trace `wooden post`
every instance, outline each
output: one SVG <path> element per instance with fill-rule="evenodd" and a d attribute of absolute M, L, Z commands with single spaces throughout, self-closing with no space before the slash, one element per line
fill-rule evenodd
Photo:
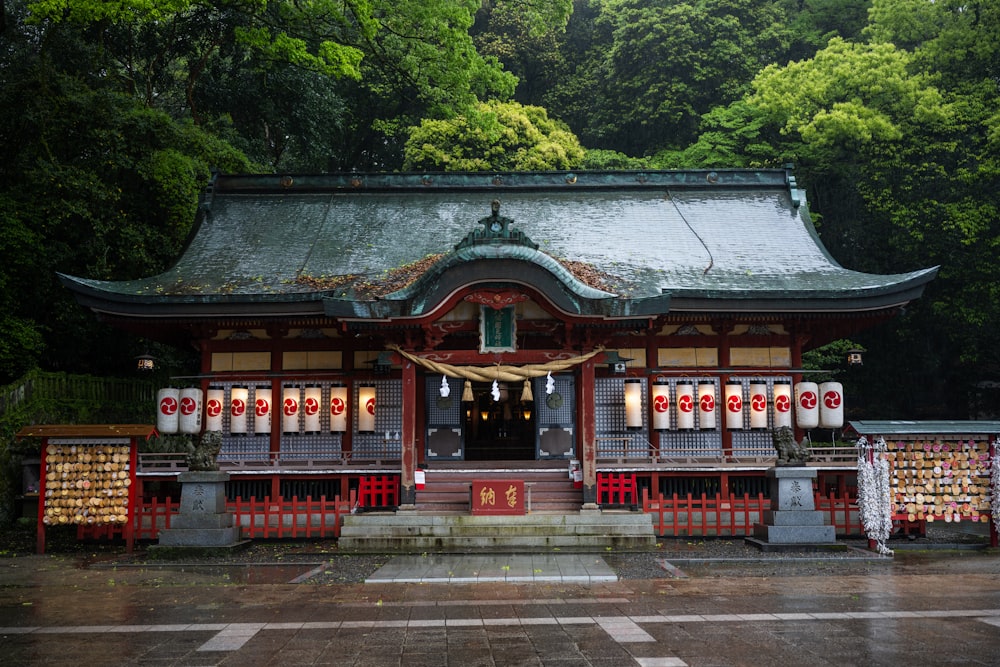
<path fill-rule="evenodd" d="M 402 423 L 400 496 L 399 501 L 400 505 L 413 506 L 415 502 L 415 470 L 417 459 L 415 448 L 416 432 L 417 379 L 416 374 L 416 364 L 403 357 L 402 364 Z"/>
<path fill-rule="evenodd" d="M 578 415 L 582 448 L 581 465 L 583 476 L 583 500 L 585 509 L 597 509 L 596 443 L 595 439 L 596 433 L 595 366 L 593 357 L 580 365 L 580 385 Z"/>

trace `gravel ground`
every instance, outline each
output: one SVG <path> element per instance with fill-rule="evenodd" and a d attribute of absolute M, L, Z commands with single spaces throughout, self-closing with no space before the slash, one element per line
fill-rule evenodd
<path fill-rule="evenodd" d="M 923 562 L 921 554 L 934 553 L 937 560 L 948 554 L 969 554 L 988 545 L 985 535 L 928 526 L 926 537 L 909 540 L 902 536 L 892 538 L 887 545 L 897 552 L 894 558 L 880 557 L 867 549 L 867 541 L 862 539 L 837 540 L 848 549 L 840 551 L 763 551 L 739 539 L 663 538 L 653 550 L 639 552 L 601 552 L 602 557 L 621 579 L 655 579 L 682 576 L 804 576 L 831 572 L 860 574 L 884 570 L 886 566 Z M 47 540 L 47 554 L 75 557 L 85 567 L 155 566 L 160 567 L 220 567 L 266 565 L 300 566 L 305 574 L 296 581 L 305 584 L 336 584 L 361 583 L 396 554 L 352 554 L 339 552 L 336 540 L 254 541 L 245 548 L 223 556 L 166 562 L 150 559 L 146 543 L 138 544 L 133 554 L 126 554 L 121 543 L 77 543 L 73 530 L 63 534 L 51 530 Z M 21 527 L 0 532 L 0 558 L 31 555 L 34 548 L 34 529 Z M 991 549 L 988 556 L 996 560 Z"/>

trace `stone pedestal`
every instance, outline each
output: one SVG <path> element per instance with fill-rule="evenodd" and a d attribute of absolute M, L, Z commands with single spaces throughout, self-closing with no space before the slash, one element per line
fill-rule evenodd
<path fill-rule="evenodd" d="M 218 471 L 193 471 L 182 473 L 177 477 L 182 486 L 179 513 L 172 518 L 171 528 L 160 531 L 158 548 L 193 548 L 197 549 L 230 548 L 242 545 L 240 538 L 240 527 L 234 524 L 234 516 L 226 510 L 225 484 L 229 479 L 229 474 Z"/>
<path fill-rule="evenodd" d="M 748 537 L 746 541 L 762 549 L 785 548 L 837 548 L 835 526 L 826 525 L 823 513 L 815 509 L 813 482 L 817 476 L 816 469 L 804 467 L 775 467 L 767 471 L 772 509 L 763 513 L 762 522 L 754 525 L 753 537 Z"/>

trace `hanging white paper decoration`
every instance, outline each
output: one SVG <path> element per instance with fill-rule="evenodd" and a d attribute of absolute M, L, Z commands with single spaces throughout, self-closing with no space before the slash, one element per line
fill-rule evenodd
<path fill-rule="evenodd" d="M 272 403 L 272 389 L 268 386 L 257 386 L 254 392 L 254 433 L 260 435 L 265 435 L 270 433 L 271 429 Z"/>
<path fill-rule="evenodd" d="M 725 391 L 726 411 L 726 428 L 729 430 L 740 430 L 744 428 L 743 413 L 743 409 L 742 382 L 731 380 L 726 383 Z"/>
<path fill-rule="evenodd" d="M 694 394 L 694 384 L 689 380 L 679 380 L 676 385 L 676 420 L 678 429 L 689 430 L 694 428 L 695 401 Z"/>
<path fill-rule="evenodd" d="M 773 388 L 773 419 L 775 428 L 787 427 L 792 428 L 792 395 L 790 382 L 785 381 L 775 381 Z"/>
<path fill-rule="evenodd" d="M 320 409 L 322 397 L 322 388 L 317 385 L 307 385 L 305 389 L 302 410 L 304 418 L 304 429 L 306 433 L 314 434 L 320 432 Z"/>
<path fill-rule="evenodd" d="M 223 410 L 225 393 L 223 388 L 216 386 L 210 386 L 206 394 L 205 409 L 205 427 L 206 431 L 222 431 L 223 425 Z"/>
<path fill-rule="evenodd" d="M 157 400 L 158 409 L 157 416 L 157 430 L 162 434 L 173 434 L 178 432 L 179 428 L 179 389 L 175 388 L 163 388 L 158 391 Z"/>
<path fill-rule="evenodd" d="M 331 387 L 330 408 L 330 430 L 333 432 L 345 432 L 347 429 L 347 387 L 338 385 Z"/>
<path fill-rule="evenodd" d="M 230 404 L 230 434 L 246 434 L 248 430 L 247 411 L 248 387 L 237 387 L 235 386 L 231 388 Z"/>
<path fill-rule="evenodd" d="M 842 427 L 844 422 L 843 387 L 841 383 L 831 381 L 819 384 L 819 394 L 821 398 L 819 405 L 819 427 L 829 429 L 837 429 Z"/>
<path fill-rule="evenodd" d="M 658 380 L 653 382 L 652 387 L 652 416 L 653 428 L 658 431 L 663 431 L 669 429 L 670 424 L 669 411 L 670 406 L 669 389 L 669 383 L 664 380 Z"/>
<path fill-rule="evenodd" d="M 800 382 L 795 385 L 795 416 L 798 427 L 806 430 L 816 428 L 819 424 L 819 388 L 817 384 L 812 382 Z"/>
<path fill-rule="evenodd" d="M 750 429 L 767 429 L 767 387 L 766 383 L 760 380 L 752 380 L 749 385 L 750 425 Z"/>
<path fill-rule="evenodd" d="M 876 542 L 876 550 L 885 556 L 894 553 L 885 544 L 891 534 L 892 528 L 891 500 L 889 481 L 889 465 L 885 455 L 887 448 L 884 439 L 880 438 L 873 444 L 869 444 L 866 437 L 862 436 L 857 443 L 858 452 L 857 469 L 858 488 L 857 499 L 860 518 L 868 538 Z"/>
<path fill-rule="evenodd" d="M 698 382 L 699 427 L 704 430 L 713 430 L 716 426 L 716 389 L 714 381 L 708 380 L 703 380 Z"/>
<path fill-rule="evenodd" d="M 198 434 L 201 430 L 202 408 L 202 390 L 199 388 L 190 387 L 179 390 L 179 429 L 181 433 L 190 434 Z"/>

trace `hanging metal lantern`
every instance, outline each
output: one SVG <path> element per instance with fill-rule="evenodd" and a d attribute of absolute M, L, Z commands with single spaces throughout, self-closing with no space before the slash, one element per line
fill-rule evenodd
<path fill-rule="evenodd" d="M 749 387 L 750 419 L 750 429 L 767 429 L 767 386 L 765 382 L 761 380 L 751 380 Z"/>
<path fill-rule="evenodd" d="M 774 400 L 773 409 L 774 428 L 787 427 L 792 428 L 792 392 L 790 382 L 786 381 L 775 381 L 773 388 Z"/>
<path fill-rule="evenodd" d="M 375 426 L 376 392 L 375 387 L 371 385 L 361 385 L 358 391 L 358 432 L 374 432 Z"/>
<path fill-rule="evenodd" d="M 641 398 L 642 388 L 641 380 L 634 378 L 629 378 L 624 381 L 624 398 L 626 422 L 626 428 L 631 429 L 641 429 L 642 425 L 642 402 Z"/>
<path fill-rule="evenodd" d="M 670 425 L 670 417 L 669 410 L 670 406 L 669 387 L 669 382 L 664 379 L 658 379 L 652 383 L 652 424 L 654 429 L 658 431 L 664 431 L 669 429 Z"/>
<path fill-rule="evenodd" d="M 159 390 L 157 396 L 157 430 L 162 434 L 173 434 L 178 432 L 179 428 L 179 389 L 167 387 Z"/>
<path fill-rule="evenodd" d="M 688 380 L 679 380 L 676 385 L 676 420 L 678 429 L 689 430 L 694 429 L 695 421 L 694 417 L 695 413 L 695 407 L 694 386 L 692 381 Z"/>
<path fill-rule="evenodd" d="M 726 428 L 729 430 L 740 430 L 744 428 L 743 409 L 743 390 L 742 383 L 737 380 L 730 380 L 726 382 L 725 391 L 726 415 Z"/>
<path fill-rule="evenodd" d="M 844 421 L 843 388 L 840 382 L 829 381 L 819 385 L 819 394 L 821 398 L 819 406 L 819 428 L 834 429 L 842 428 Z"/>
<path fill-rule="evenodd" d="M 698 386 L 699 425 L 702 430 L 714 430 L 716 427 L 716 391 L 715 382 L 711 380 L 700 380 Z"/>
<path fill-rule="evenodd" d="M 201 432 L 202 414 L 202 398 L 203 394 L 201 388 L 185 388 L 180 390 L 179 395 L 179 429 L 181 433 L 190 434 L 197 434 Z"/>
<path fill-rule="evenodd" d="M 331 386 L 330 411 L 330 431 L 341 433 L 347 431 L 347 414 L 348 394 L 346 386 L 338 385 Z"/>
<path fill-rule="evenodd" d="M 247 411 L 248 387 L 231 387 L 230 406 L 230 434 L 245 435 L 248 431 Z"/>
<path fill-rule="evenodd" d="M 794 386 L 795 396 L 795 413 L 796 423 L 799 428 L 806 430 L 816 428 L 819 423 L 819 386 L 813 382 L 799 382 Z"/>

